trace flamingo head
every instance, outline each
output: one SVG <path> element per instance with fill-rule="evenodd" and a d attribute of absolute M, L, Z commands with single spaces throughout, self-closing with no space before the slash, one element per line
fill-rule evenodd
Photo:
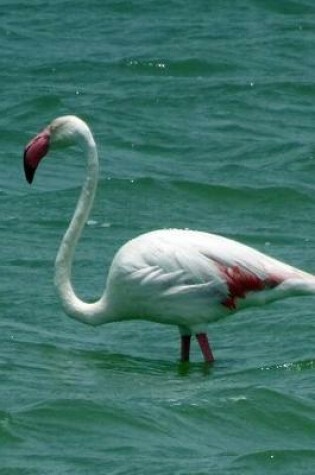
<path fill-rule="evenodd" d="M 80 119 L 74 116 L 63 116 L 56 119 L 32 139 L 26 146 L 24 152 L 24 168 L 25 176 L 28 182 L 32 183 L 35 173 L 40 162 L 48 153 L 52 145 L 53 146 L 67 146 L 78 141 L 82 134 L 82 130 L 88 126 Z"/>

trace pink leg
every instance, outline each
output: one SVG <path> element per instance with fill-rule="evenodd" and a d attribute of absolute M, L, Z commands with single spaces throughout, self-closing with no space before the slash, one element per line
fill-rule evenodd
<path fill-rule="evenodd" d="M 204 357 L 205 362 L 211 363 L 214 361 L 214 357 L 208 340 L 207 334 L 203 333 L 201 333 L 196 335 L 197 339 L 203 355 Z"/>
<path fill-rule="evenodd" d="M 190 349 L 191 335 L 182 335 L 181 338 L 181 361 L 183 362 L 187 362 L 189 361 L 190 353 Z"/>

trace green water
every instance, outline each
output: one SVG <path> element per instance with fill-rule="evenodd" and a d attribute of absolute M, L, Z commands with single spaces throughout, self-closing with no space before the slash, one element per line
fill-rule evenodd
<path fill-rule="evenodd" d="M 101 157 L 101 177 L 96 202 L 77 251 L 73 280 L 79 295 L 86 299 L 98 298 L 103 289 L 108 266 L 119 245 L 140 233 L 157 228 L 182 227 L 219 233 L 239 240 L 308 271 L 314 273 L 315 159 L 314 113 L 315 5 L 311 0 L 174 1 L 82 1 L 0 1 L 1 168 L 0 181 L 1 234 L 0 321 L 0 474 L 146 474 L 180 475 L 227 474 L 314 474 L 315 461 L 315 417 L 314 298 L 293 299 L 245 312 L 211 325 L 209 330 L 216 359 L 213 369 L 204 368 L 197 346 L 193 346 L 192 362 L 187 368 L 178 364 L 179 342 L 177 329 L 141 322 L 120 323 L 91 329 L 64 316 L 53 288 L 53 265 L 58 246 L 76 202 L 85 171 L 85 162 L 77 150 L 53 153 L 42 165 L 31 188 L 24 181 L 21 156 L 26 142 L 57 115 L 73 113 L 87 120 L 94 131 Z"/>

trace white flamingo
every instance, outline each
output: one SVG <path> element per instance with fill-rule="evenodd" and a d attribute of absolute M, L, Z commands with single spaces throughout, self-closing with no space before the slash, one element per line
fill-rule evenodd
<path fill-rule="evenodd" d="M 58 143 L 68 145 L 78 143 L 87 155 L 87 175 L 75 210 L 69 226 L 62 240 L 55 262 L 55 284 L 65 312 L 71 317 L 87 324 L 94 325 L 117 321 L 140 319 L 178 326 L 181 334 L 181 361 L 189 361 L 191 335 L 196 336 L 206 362 L 215 361 L 206 332 L 207 324 L 246 307 L 260 305 L 288 297 L 315 294 L 315 276 L 274 259 L 238 242 L 216 235 L 195 231 L 174 229 L 149 232 L 129 241 L 118 250 L 109 269 L 106 287 L 100 299 L 93 303 L 82 302 L 75 293 L 71 283 L 71 269 L 75 248 L 91 209 L 98 180 L 99 164 L 96 144 L 87 124 L 75 116 L 65 116 L 56 119 L 25 146 L 24 167 L 27 180 L 31 183 L 40 160 L 47 154 L 51 146 Z"/>

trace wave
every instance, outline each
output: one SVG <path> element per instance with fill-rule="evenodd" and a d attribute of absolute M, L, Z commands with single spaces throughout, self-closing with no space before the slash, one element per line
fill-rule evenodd
<path fill-rule="evenodd" d="M 168 188 L 173 187 L 178 190 L 195 194 L 197 196 L 210 196 L 225 197 L 229 195 L 240 198 L 251 199 L 254 197 L 265 199 L 267 200 L 276 196 L 280 201 L 290 199 L 301 201 L 311 198 L 313 199 L 313 195 L 307 190 L 303 190 L 288 186 L 243 186 L 237 187 L 185 180 L 161 179 L 143 176 L 135 178 L 125 178 L 109 177 L 101 179 L 99 185 L 100 188 L 113 187 L 113 188 L 130 187 L 141 189 L 149 189 L 154 191 L 158 188 Z"/>
<path fill-rule="evenodd" d="M 22 440 L 15 432 L 14 427 L 13 417 L 12 416 L 9 412 L 1 410 L 0 413 L 0 440 L 1 446 L 5 445 L 7 443 L 11 443 L 18 442 Z"/>
<path fill-rule="evenodd" d="M 162 59 L 152 59 L 150 60 L 138 58 L 132 58 L 128 59 L 124 59 L 120 64 L 122 68 L 130 69 L 141 74 L 150 74 L 154 75 L 161 74 L 173 76 L 183 76 L 187 77 L 200 76 L 212 76 L 214 72 L 221 73 L 233 72 L 236 68 L 232 64 L 225 61 L 221 61 L 217 60 L 210 62 L 204 59 L 190 58 L 174 61 Z"/>
<path fill-rule="evenodd" d="M 262 202 L 274 201 L 275 205 L 283 205 L 289 202 L 296 204 L 303 203 L 314 200 L 314 195 L 312 187 L 297 187 L 295 183 L 291 185 L 266 185 L 256 184 L 252 186 L 242 183 L 236 187 L 234 183 L 230 185 L 225 178 L 223 185 L 219 183 L 219 179 L 215 178 L 213 182 L 206 180 L 197 180 L 175 179 L 171 177 L 147 176 L 135 173 L 134 177 L 121 177 L 113 176 L 101 177 L 98 188 L 98 192 L 110 193 L 114 190 L 123 190 L 126 194 L 131 187 L 135 192 L 147 192 L 153 195 L 163 190 L 167 190 L 174 192 L 186 193 L 190 196 L 213 199 L 219 199 L 224 200 L 227 198 L 250 202 L 253 200 Z M 35 189 L 36 195 L 40 194 L 48 196 L 51 193 L 67 193 L 73 191 L 77 193 L 80 190 L 84 174 L 83 170 L 80 167 L 71 172 L 77 184 L 73 187 L 73 181 L 66 176 L 63 169 L 59 168 L 54 171 L 54 175 L 59 184 L 59 189 L 49 189 L 49 181 L 54 179 L 48 177 L 48 186 L 46 179 L 45 188 L 39 188 L 39 184 Z M 234 173 L 244 174 L 243 166 L 239 165 L 236 170 L 234 166 Z M 32 195 L 30 195 L 28 188 L 24 188 L 23 193 L 28 199 L 32 200 Z M 0 197 L 8 194 L 0 189 Z M 220 170 L 216 170 L 215 175 L 220 175 Z M 231 173 L 231 166 L 228 171 Z"/>
<path fill-rule="evenodd" d="M 249 469 L 254 473 L 254 471 L 265 467 L 265 473 L 284 473 L 288 473 L 288 466 L 290 473 L 298 473 L 309 474 L 313 473 L 313 469 L 315 460 L 315 450 L 311 449 L 305 449 L 301 447 L 297 449 L 291 448 L 287 449 L 283 449 L 275 447 L 263 450 L 258 450 L 249 452 L 236 457 L 232 463 L 232 467 L 244 470 L 242 473 L 247 473 Z"/>

